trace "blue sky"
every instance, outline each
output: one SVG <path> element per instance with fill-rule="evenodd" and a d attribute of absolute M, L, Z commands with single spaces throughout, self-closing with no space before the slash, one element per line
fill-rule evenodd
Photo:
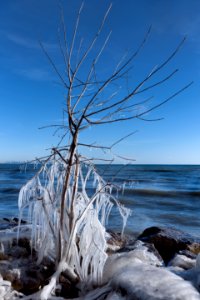
<path fill-rule="evenodd" d="M 183 48 L 157 79 L 178 68 L 179 72 L 172 80 L 151 92 L 150 96 L 154 96 L 156 103 L 164 99 L 191 81 L 195 82 L 190 88 L 162 107 L 152 113 L 147 117 L 156 118 L 164 117 L 163 121 L 155 122 L 133 121 L 116 125 L 92 128 L 82 134 L 82 139 L 108 145 L 112 144 L 118 139 L 135 130 L 139 130 L 136 134 L 117 146 L 115 152 L 120 155 L 136 159 L 136 163 L 196 164 L 200 164 L 200 140 L 199 136 L 200 128 L 200 103 L 199 99 L 200 89 L 200 4 L 199 0 L 112 0 L 113 6 L 104 30 L 105 34 L 112 28 L 111 38 L 105 50 L 104 59 L 99 68 L 102 74 L 106 73 L 116 62 L 124 52 L 136 49 L 151 24 L 152 30 L 148 42 L 135 63 L 130 77 L 129 84 L 134 84 L 164 60 L 175 48 L 186 34 L 187 39 Z M 42 41 L 50 54 L 55 60 L 59 68 L 63 68 L 59 50 L 57 36 L 60 24 L 58 0 L 12 0 L 0 2 L 0 7 L 0 112 L 0 162 L 29 160 L 49 153 L 46 149 L 56 144 L 58 137 L 53 135 L 53 130 L 46 129 L 38 130 L 42 126 L 57 123 L 62 119 L 62 114 L 65 98 L 65 92 L 40 47 L 38 41 Z M 110 2 L 106 0 L 86 0 L 81 20 L 80 33 L 84 38 L 86 44 L 94 34 Z M 81 0 L 65 0 L 63 4 L 69 37 Z M 100 153 L 83 153 L 93 157 Z"/>

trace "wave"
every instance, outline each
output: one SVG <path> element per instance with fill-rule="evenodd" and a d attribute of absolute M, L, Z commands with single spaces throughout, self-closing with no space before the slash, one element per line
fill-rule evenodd
<path fill-rule="evenodd" d="M 7 194 L 18 194 L 20 189 L 18 188 L 0 188 L 0 193 Z"/>
<path fill-rule="evenodd" d="M 133 195 L 148 196 L 167 197 L 182 197 L 186 196 L 195 197 L 199 197 L 200 195 L 200 190 L 191 191 L 185 190 L 167 190 L 149 189 L 145 189 L 129 188 L 125 188 L 123 194 L 126 196 L 135 196 Z M 21 188 L 12 188 L 6 187 L 8 188 L 0 188 L 0 193 L 3 194 L 18 194 L 20 189 Z M 87 188 L 89 194 L 93 192 L 94 192 L 94 190 L 92 186 Z"/>
<path fill-rule="evenodd" d="M 127 195 L 137 195 L 146 196 L 171 197 L 189 196 L 197 197 L 200 196 L 200 190 L 192 191 L 188 191 L 180 190 L 182 191 L 172 190 L 166 190 L 148 189 L 124 189 L 124 194 Z"/>

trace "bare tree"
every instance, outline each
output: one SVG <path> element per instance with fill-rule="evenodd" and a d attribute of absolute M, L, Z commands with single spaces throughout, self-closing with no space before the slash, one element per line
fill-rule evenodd
<path fill-rule="evenodd" d="M 162 71 L 174 57 L 183 45 L 185 39 L 183 39 L 172 53 L 159 65 L 152 70 L 136 85 L 131 84 L 129 88 L 121 91 L 129 74 L 133 62 L 137 57 L 147 41 L 152 28 L 149 28 L 143 40 L 135 52 L 123 55 L 117 64 L 107 77 L 102 79 L 98 71 L 98 63 L 110 38 L 111 32 L 106 36 L 104 41 L 99 48 L 97 42 L 101 34 L 112 5 L 109 6 L 95 35 L 86 48 L 82 49 L 82 41 L 77 39 L 80 18 L 83 7 L 83 3 L 78 12 L 71 43 L 69 42 L 62 9 L 61 10 L 61 35 L 59 39 L 60 52 L 63 58 L 63 63 L 65 67 L 65 73 L 62 73 L 42 43 L 40 45 L 55 71 L 64 87 L 66 92 L 65 123 L 60 125 L 55 124 L 56 130 L 63 130 L 61 140 L 58 146 L 54 148 L 49 156 L 39 160 L 41 167 L 37 174 L 21 189 L 19 197 L 19 204 L 21 216 L 24 208 L 28 206 L 32 224 L 33 240 L 33 245 L 38 251 L 38 263 L 45 255 L 49 255 L 56 264 L 56 271 L 48 285 L 44 287 L 40 294 L 40 299 L 48 299 L 50 293 L 55 287 L 61 272 L 66 269 L 70 278 L 74 278 L 85 284 L 100 283 L 104 264 L 107 258 L 106 249 L 106 239 L 105 224 L 113 205 L 117 205 L 123 219 L 123 230 L 130 211 L 119 203 L 113 193 L 113 189 L 119 189 L 115 185 L 107 182 L 98 174 L 93 163 L 94 158 L 88 158 L 80 156 L 79 147 L 98 148 L 104 150 L 111 150 L 121 139 L 110 146 L 91 144 L 79 141 L 80 133 L 92 126 L 97 126 L 137 119 L 147 120 L 147 114 L 169 101 L 189 87 L 191 82 L 157 104 L 153 104 L 150 97 L 144 97 L 143 101 L 140 96 L 163 84 L 169 80 L 177 73 L 177 69 L 151 84 L 150 80 Z M 91 195 L 88 190 L 92 177 L 94 181 L 94 191 Z"/>

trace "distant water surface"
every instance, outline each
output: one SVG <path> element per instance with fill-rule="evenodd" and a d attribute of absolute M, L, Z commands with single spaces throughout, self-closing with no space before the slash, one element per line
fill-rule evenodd
<path fill-rule="evenodd" d="M 117 165 L 113 165 L 109 167 L 105 165 L 98 165 L 97 168 L 102 175 L 109 181 L 113 180 L 119 184 L 126 183 L 124 193 L 119 193 L 119 200 L 126 206 L 132 210 L 132 215 L 128 218 L 127 231 L 137 233 L 148 227 L 157 225 L 172 226 L 195 235 L 200 236 L 200 166 L 196 165 L 131 165 L 127 166 Z M 18 215 L 18 210 L 17 203 L 19 190 L 23 184 L 35 174 L 33 166 L 28 167 L 25 171 L 20 169 L 20 164 L 0 164 L 0 218 L 7 217 L 14 217 Z M 111 215 L 108 227 L 119 231 L 121 227 L 120 217 L 116 209 L 113 209 Z"/>

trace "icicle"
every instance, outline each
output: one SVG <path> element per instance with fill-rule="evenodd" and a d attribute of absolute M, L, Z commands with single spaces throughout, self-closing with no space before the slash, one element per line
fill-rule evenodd
<path fill-rule="evenodd" d="M 123 220 L 122 234 L 123 234 L 125 225 L 130 214 L 130 210 L 122 206 L 113 195 L 113 186 L 105 182 L 103 178 L 99 175 L 91 163 L 79 162 L 79 173 L 76 175 L 76 167 L 75 158 L 69 176 L 69 184 L 65 193 L 63 217 L 64 223 L 61 229 L 61 208 L 62 194 L 65 182 L 67 166 L 60 156 L 56 156 L 45 163 L 33 178 L 20 190 L 18 202 L 21 220 L 25 208 L 28 207 L 28 214 L 32 227 L 32 244 L 38 252 L 38 262 L 40 262 L 46 254 L 56 261 L 56 256 L 59 252 L 59 244 L 58 240 L 61 236 L 61 253 L 62 269 L 66 262 L 71 274 L 77 274 L 85 284 L 100 283 L 105 262 L 107 258 L 106 249 L 106 235 L 105 226 L 108 221 L 113 204 L 117 205 Z M 52 286 L 56 283 L 52 276 L 51 284 L 42 293 L 44 300 Z M 93 193 L 91 196 L 91 179 L 93 179 Z M 68 160 L 68 152 L 65 159 Z"/>
<path fill-rule="evenodd" d="M 126 186 L 126 182 L 125 181 L 122 185 L 122 194 L 124 194 L 124 191 Z"/>
<path fill-rule="evenodd" d="M 127 208 L 120 204 L 118 204 L 118 208 L 123 220 L 122 230 L 121 232 L 121 236 L 123 236 L 125 227 L 127 222 L 127 220 L 131 213 L 131 210 Z"/>

